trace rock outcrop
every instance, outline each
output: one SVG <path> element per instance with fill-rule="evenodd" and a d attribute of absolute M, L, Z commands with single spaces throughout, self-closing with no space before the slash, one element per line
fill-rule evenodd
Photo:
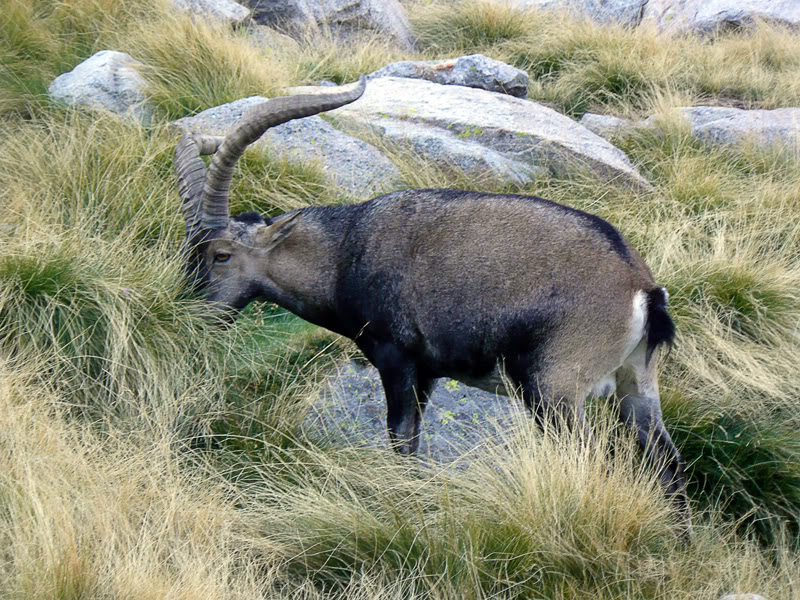
<path fill-rule="evenodd" d="M 689 121 L 693 134 L 713 145 L 729 145 L 748 141 L 762 147 L 782 146 L 796 148 L 800 147 L 800 108 L 788 108 L 769 110 L 745 110 L 721 107 L 691 107 L 680 109 L 681 114 Z"/>
<path fill-rule="evenodd" d="M 689 126 L 692 134 L 712 146 L 740 144 L 746 142 L 762 148 L 783 147 L 795 149 L 800 148 L 800 108 L 786 108 L 770 110 L 746 110 L 726 107 L 698 106 L 676 109 Z M 658 118 L 652 116 L 640 121 L 632 121 L 611 116 L 586 113 L 579 122 L 605 139 L 612 139 L 641 130 L 654 131 L 658 129 Z"/>
<path fill-rule="evenodd" d="M 711 35 L 725 29 L 747 27 L 759 20 L 795 27 L 800 26 L 800 3 L 795 0 L 484 0 L 488 2 L 500 3 L 522 10 L 555 10 L 586 18 L 601 24 L 617 23 L 629 26 L 652 24 L 661 32 L 672 34 L 694 33 L 700 35 Z"/>

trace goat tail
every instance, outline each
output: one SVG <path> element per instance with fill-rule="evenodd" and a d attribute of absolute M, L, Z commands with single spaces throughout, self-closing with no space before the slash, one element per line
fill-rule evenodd
<path fill-rule="evenodd" d="M 657 287 L 647 291 L 647 322 L 646 326 L 647 336 L 646 364 L 648 364 L 654 351 L 662 344 L 666 344 L 671 351 L 675 336 L 675 325 L 667 310 L 668 298 L 667 290 L 662 287 Z"/>

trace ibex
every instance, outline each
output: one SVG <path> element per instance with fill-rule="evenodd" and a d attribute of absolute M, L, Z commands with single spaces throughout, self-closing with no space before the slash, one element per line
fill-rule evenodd
<path fill-rule="evenodd" d="M 364 80 L 330 93 L 277 98 L 251 109 L 224 138 L 186 134 L 176 149 L 175 161 L 187 230 L 186 248 L 189 271 L 208 299 L 234 314 L 256 298 L 276 303 L 304 319 L 352 339 L 380 374 L 388 407 L 388 430 L 392 445 L 399 453 L 413 453 L 418 449 L 420 421 L 434 380 L 445 376 L 493 392 L 506 393 L 506 381 L 515 387 L 539 424 L 558 412 L 574 424 L 584 424 L 584 400 L 592 393 L 617 394 L 620 420 L 635 431 L 640 445 L 655 464 L 668 495 L 675 500 L 689 521 L 683 462 L 662 421 L 656 370 L 658 350 L 673 343 L 675 329 L 667 310 L 667 290 L 657 285 L 646 263 L 613 226 L 596 216 L 536 197 L 491 194 L 445 189 L 408 190 L 387 194 L 359 204 L 302 208 L 271 219 L 252 213 L 229 217 L 228 198 L 234 165 L 245 150 L 269 128 L 285 122 L 334 109 L 358 99 L 364 91 Z M 200 156 L 213 153 L 208 170 Z"/>

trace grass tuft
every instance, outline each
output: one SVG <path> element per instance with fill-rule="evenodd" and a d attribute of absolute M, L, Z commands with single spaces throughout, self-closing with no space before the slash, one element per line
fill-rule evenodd
<path fill-rule="evenodd" d="M 160 23 L 142 22 L 123 41 L 121 48 L 148 66 L 142 73 L 149 83 L 148 91 L 153 103 L 165 118 L 176 119 L 245 97 L 259 95 L 270 97 L 282 94 L 281 89 L 291 83 L 290 74 L 282 61 L 275 61 L 269 50 L 261 50 L 249 44 L 245 33 L 233 34 L 221 24 L 208 23 L 181 15 Z M 169 35 L 164 35 L 163 27 L 169 27 Z"/>
<path fill-rule="evenodd" d="M 455 5 L 447 3 L 430 3 L 417 8 L 411 13 L 415 34 L 419 45 L 440 56 L 477 53 L 494 45 L 523 37 L 529 29 L 528 20 L 537 18 L 537 13 L 522 13 L 506 4 L 469 0 Z"/>

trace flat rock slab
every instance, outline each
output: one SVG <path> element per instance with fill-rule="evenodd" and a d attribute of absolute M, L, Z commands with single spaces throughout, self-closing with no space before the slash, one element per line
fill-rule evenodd
<path fill-rule="evenodd" d="M 147 122 L 152 118 L 152 110 L 146 105 L 147 99 L 145 95 L 146 82 L 138 70 L 144 65 L 127 54 L 120 52 L 105 50 L 97 53 L 76 66 L 73 70 L 56 77 L 47 89 L 51 97 L 68 105 L 106 110 L 121 116 Z"/>
<path fill-rule="evenodd" d="M 778 146 L 797 148 L 800 140 L 800 108 L 787 108 L 771 110 L 746 110 L 717 107 L 692 107 L 680 109 L 682 114 L 688 118 L 691 125 L 693 134 L 713 144 L 732 144 L 750 141 L 763 148 Z"/>
<path fill-rule="evenodd" d="M 661 31 L 673 34 L 678 34 L 690 32 L 703 35 L 711 34 L 728 27 L 738 28 L 751 25 L 758 19 L 794 27 L 800 26 L 800 3 L 796 0 L 649 0 L 644 9 L 642 23 L 653 23 Z"/>
<path fill-rule="evenodd" d="M 568 175 L 574 167 L 587 168 L 606 179 L 647 190 L 651 187 L 636 170 L 622 151 L 566 116 L 534 102 L 477 89 L 443 85 L 416 79 L 388 77 L 370 81 L 363 96 L 355 102 L 333 111 L 332 115 L 350 119 L 357 124 L 379 130 L 387 121 L 427 127 L 428 131 L 435 131 L 440 138 L 467 143 L 482 151 L 492 151 L 503 155 L 506 159 L 529 165 L 531 169 L 544 168 L 558 175 Z M 414 145 L 414 136 L 420 127 L 408 127 L 408 134 L 395 125 L 392 134 Z M 431 160 L 441 160 L 440 156 L 430 156 Z"/>
<path fill-rule="evenodd" d="M 749 142 L 763 148 L 777 147 L 800 148 L 800 108 L 788 108 L 769 110 L 750 110 L 722 107 L 699 106 L 697 107 L 684 107 L 677 109 L 688 122 L 693 135 L 712 145 L 731 145 Z M 636 129 L 654 129 L 657 125 L 656 117 L 649 117 L 632 125 Z"/>
<path fill-rule="evenodd" d="M 335 128 L 317 115 L 291 121 L 270 129 L 255 143 L 291 160 L 317 162 L 333 183 L 360 197 L 367 197 L 388 189 L 392 183 L 401 178 L 401 173 L 389 159 L 374 147 Z M 177 120 L 173 124 L 185 130 L 203 134 L 224 135 L 250 108 L 268 99 L 256 96 L 243 99 L 204 111 L 194 116 Z"/>
<path fill-rule="evenodd" d="M 370 74 L 366 78 L 395 77 L 421 79 L 445 85 L 457 85 L 501 93 L 521 98 L 527 97 L 528 92 L 529 78 L 526 72 L 507 64 L 482 55 L 477 54 L 441 61 L 403 61 L 390 64 Z"/>
<path fill-rule="evenodd" d="M 433 462 L 445 464 L 450 463 L 477 449 L 489 439 L 496 436 L 528 416 L 521 403 L 516 400 L 468 387 L 456 381 L 442 379 L 437 382 L 425 412 L 418 455 Z M 378 372 L 373 367 L 349 361 L 332 380 L 313 407 L 303 426 L 310 437 L 325 436 L 335 442 L 389 448 L 389 440 L 386 428 L 386 401 Z"/>
<path fill-rule="evenodd" d="M 696 106 L 676 109 L 689 124 L 692 134 L 712 146 L 733 145 L 748 142 L 762 148 L 790 148 L 795 149 L 800 147 L 800 108 L 786 108 L 770 110 L 746 110 L 726 107 Z M 587 113 L 581 120 L 581 124 L 607 139 L 622 136 L 645 130 L 652 132 L 658 130 L 658 118 L 653 116 L 637 121 Z"/>

